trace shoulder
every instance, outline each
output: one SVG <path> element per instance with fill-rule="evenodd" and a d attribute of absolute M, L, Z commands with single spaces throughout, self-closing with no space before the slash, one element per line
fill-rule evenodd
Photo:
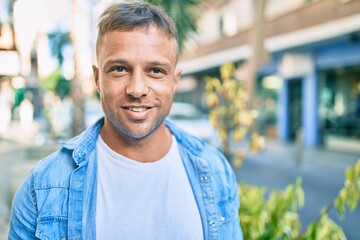
<path fill-rule="evenodd" d="M 32 172 L 32 180 L 34 181 L 33 185 L 35 189 L 55 187 L 69 187 L 70 177 L 73 171 L 79 166 L 83 166 L 87 164 L 89 157 L 95 148 L 97 137 L 100 131 L 100 129 L 103 123 L 103 118 L 102 118 L 80 134 L 66 141 L 60 141 L 60 147 L 59 149 L 40 161 L 35 167 Z"/>
<path fill-rule="evenodd" d="M 66 205 L 71 174 L 74 168 L 74 164 L 71 160 L 71 153 L 61 148 L 60 149 L 51 154 L 47 157 L 39 161 L 27 176 L 18 188 L 14 197 L 12 206 L 11 221 L 9 235 L 9 239 L 31 239 L 35 236 L 40 219 L 45 218 L 49 219 L 52 216 L 66 216 L 66 208 L 61 207 Z M 57 211 L 52 212 L 53 208 Z"/>
<path fill-rule="evenodd" d="M 175 136 L 179 145 L 188 151 L 190 155 L 197 158 L 201 161 L 205 161 L 204 165 L 207 165 L 211 172 L 219 172 L 227 174 L 232 174 L 232 169 L 228 161 L 225 157 L 220 150 L 200 139 L 184 131 L 174 124 L 171 120 L 167 120 L 166 125 Z"/>
<path fill-rule="evenodd" d="M 51 154 L 38 162 L 35 166 L 31 172 L 31 178 L 34 189 L 43 189 L 51 187 L 67 187 L 69 184 L 69 178 L 72 172 L 76 167 L 76 165 L 72 158 L 72 151 L 62 147 L 56 151 Z"/>
<path fill-rule="evenodd" d="M 201 157 L 201 158 L 206 159 L 209 163 L 209 167 L 212 168 L 218 172 L 229 174 L 233 174 L 233 171 L 229 163 L 229 162 L 220 150 L 208 144 L 205 144 L 205 146 L 202 152 Z"/>

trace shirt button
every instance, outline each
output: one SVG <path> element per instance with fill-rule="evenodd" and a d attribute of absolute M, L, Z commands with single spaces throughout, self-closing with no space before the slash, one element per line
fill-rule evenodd
<path fill-rule="evenodd" d="M 225 221 L 225 217 L 221 217 L 220 219 L 223 223 Z"/>
<path fill-rule="evenodd" d="M 204 175 L 205 176 L 201 176 L 201 181 L 205 181 L 209 178 L 208 177 Z"/>
<path fill-rule="evenodd" d="M 78 234 L 74 234 L 73 238 L 74 240 L 78 239 L 79 235 Z"/>
<path fill-rule="evenodd" d="M 66 240 L 67 238 L 66 237 L 62 237 L 61 240 Z"/>
<path fill-rule="evenodd" d="M 211 227 L 215 227 L 216 223 L 215 221 L 210 221 L 210 223 L 209 223 Z"/>
<path fill-rule="evenodd" d="M 76 182 L 75 185 L 76 189 L 77 188 L 81 187 L 81 183 L 80 182 Z"/>

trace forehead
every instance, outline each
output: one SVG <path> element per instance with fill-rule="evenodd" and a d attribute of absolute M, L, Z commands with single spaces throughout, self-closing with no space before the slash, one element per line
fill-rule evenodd
<path fill-rule="evenodd" d="M 138 54 L 153 53 L 154 57 L 160 55 L 170 58 L 170 61 L 176 64 L 177 60 L 178 49 L 178 45 L 176 40 L 157 28 L 152 26 L 147 29 L 142 28 L 131 31 L 127 31 L 111 30 L 107 32 L 99 39 L 97 51 L 98 58 L 105 57 L 109 55 L 124 52 L 138 52 Z"/>

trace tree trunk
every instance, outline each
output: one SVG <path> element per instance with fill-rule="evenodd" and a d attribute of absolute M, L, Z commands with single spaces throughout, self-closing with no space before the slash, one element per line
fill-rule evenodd
<path fill-rule="evenodd" d="M 91 69 L 91 54 L 90 33 L 89 8 L 87 0 L 73 0 L 73 27 L 71 33 L 71 37 L 72 45 L 74 49 L 74 78 L 71 84 L 71 94 L 73 105 L 73 111 L 72 132 L 75 136 L 85 129 L 85 100 L 86 96 L 83 90 L 83 86 L 87 81 L 90 85 L 90 74 L 89 69 Z"/>
<path fill-rule="evenodd" d="M 266 3 L 267 0 L 253 0 L 253 12 L 254 16 L 253 25 L 250 42 L 252 52 L 251 56 L 248 61 L 247 91 L 249 95 L 248 105 L 248 109 L 252 109 L 255 96 L 256 88 L 256 78 L 258 69 L 261 65 L 267 61 L 269 57 L 264 45 L 265 35 L 265 31 L 264 26 L 265 20 L 264 15 Z"/>

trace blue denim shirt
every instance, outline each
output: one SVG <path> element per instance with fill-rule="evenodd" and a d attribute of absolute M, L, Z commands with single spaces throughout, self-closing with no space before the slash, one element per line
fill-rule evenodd
<path fill-rule="evenodd" d="M 96 194 L 97 184 L 97 163 L 96 142 L 103 122 L 101 118 L 97 123 L 85 130 L 82 134 L 66 142 L 61 142 L 62 148 L 40 161 L 20 186 L 14 198 L 10 224 L 9 239 L 81 239 L 90 240 L 95 239 Z M 238 214 L 239 204 L 237 181 L 234 174 L 226 159 L 219 151 L 181 130 L 167 119 L 166 124 L 176 138 L 184 165 L 195 197 L 202 221 L 204 240 L 243 240 Z"/>

